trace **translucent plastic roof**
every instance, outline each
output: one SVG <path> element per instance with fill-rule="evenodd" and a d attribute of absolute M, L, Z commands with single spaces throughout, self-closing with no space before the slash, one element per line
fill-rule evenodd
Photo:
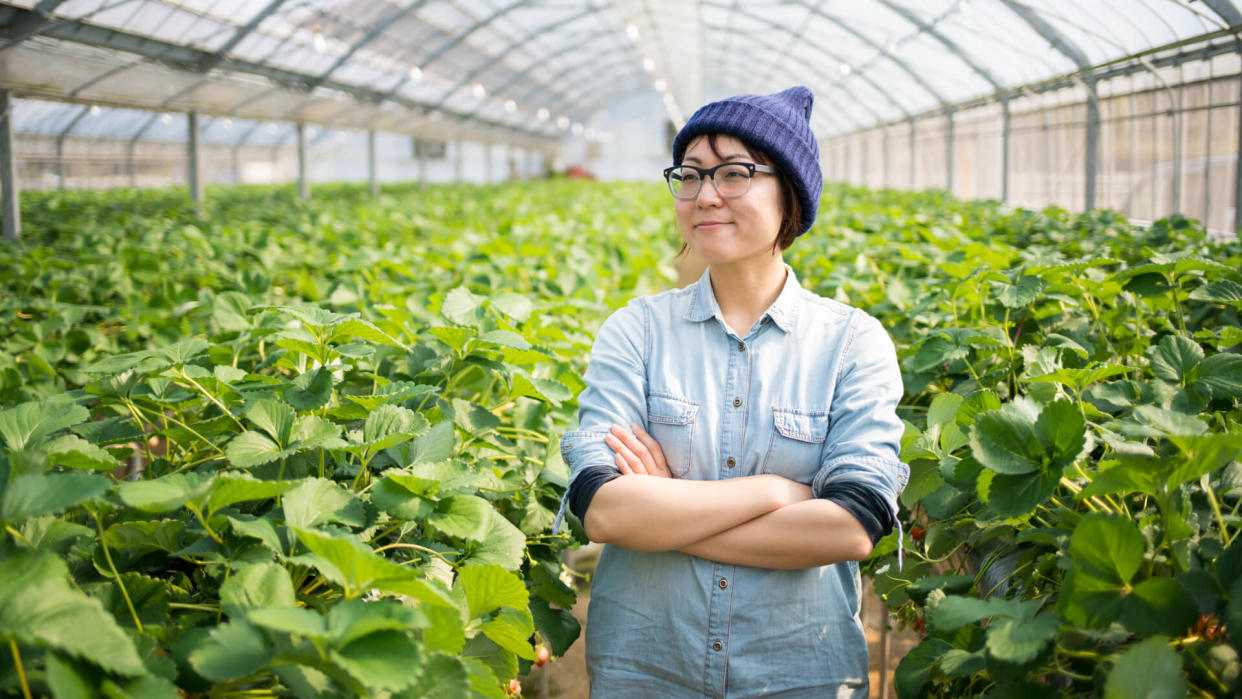
<path fill-rule="evenodd" d="M 81 134 L 110 122 L 117 133 L 158 139 L 161 130 L 181 127 L 125 107 L 177 112 L 193 110 L 235 120 L 304 121 L 338 127 L 462 135 L 527 144 L 551 143 L 610 103 L 643 91 L 659 91 L 674 122 L 688 116 L 707 94 L 775 91 L 799 82 L 816 93 L 815 128 L 821 137 L 851 131 L 1077 72 L 1159 47 L 1226 35 L 1242 23 L 1234 0 L 426 0 L 25 0 L 0 3 L 0 83 L 19 95 L 110 107 L 104 120 L 81 117 L 84 108 L 76 105 L 50 120 L 22 119 L 38 133 L 61 125 Z"/>

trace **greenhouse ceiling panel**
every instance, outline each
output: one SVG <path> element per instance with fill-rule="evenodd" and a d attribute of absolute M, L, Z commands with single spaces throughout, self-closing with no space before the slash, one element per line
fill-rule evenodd
<path fill-rule="evenodd" d="M 332 0 L 31 0 L 0 3 L 0 83 L 22 97 L 266 121 L 303 121 L 339 127 L 444 134 L 535 145 L 555 143 L 608 104 L 642 92 L 659 92 L 671 121 L 678 124 L 709 94 L 772 92 L 796 83 L 809 85 L 818 98 L 814 127 L 821 137 L 862 129 L 1068 76 L 1149 50 L 1230 35 L 1242 22 L 1235 0 L 1026 1 L 1012 0 Z"/>

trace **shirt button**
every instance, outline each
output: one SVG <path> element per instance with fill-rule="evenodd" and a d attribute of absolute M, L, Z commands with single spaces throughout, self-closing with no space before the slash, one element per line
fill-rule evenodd
<path fill-rule="evenodd" d="M 735 459 L 733 457 L 729 457 L 726 462 L 727 466 L 727 467 L 731 468 L 735 467 L 736 463 Z"/>
<path fill-rule="evenodd" d="M 725 590 L 728 586 L 728 584 L 727 579 L 723 578 L 721 578 L 718 583 L 720 588 Z"/>
<path fill-rule="evenodd" d="M 744 342 L 739 341 L 738 346 L 738 351 L 743 353 L 746 349 Z"/>
<path fill-rule="evenodd" d="M 733 406 L 736 408 L 741 406 L 742 402 L 740 398 L 741 397 L 735 397 L 733 401 Z"/>
<path fill-rule="evenodd" d="M 712 646 L 715 651 L 720 651 L 723 649 L 723 645 L 721 641 L 718 640 L 714 642 Z"/>

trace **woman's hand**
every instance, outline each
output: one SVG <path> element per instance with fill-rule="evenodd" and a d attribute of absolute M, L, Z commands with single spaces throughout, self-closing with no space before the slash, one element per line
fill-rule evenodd
<path fill-rule="evenodd" d="M 672 477 L 661 448 L 657 442 L 639 425 L 631 423 L 632 433 L 615 424 L 611 427 L 611 434 L 605 438 L 606 444 L 613 450 L 617 464 L 622 474 L 629 475 L 640 474 L 668 478 Z"/>

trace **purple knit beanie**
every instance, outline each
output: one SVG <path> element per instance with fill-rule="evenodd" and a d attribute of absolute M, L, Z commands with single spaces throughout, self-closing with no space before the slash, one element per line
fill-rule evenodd
<path fill-rule="evenodd" d="M 673 142 L 673 165 L 680 165 L 688 145 L 698 135 L 713 133 L 731 135 L 757 148 L 771 158 L 781 175 L 791 179 L 801 204 L 802 216 L 800 235 L 808 230 L 814 222 L 822 190 L 822 178 L 817 140 L 811 130 L 809 122 L 814 98 L 809 89 L 803 86 L 796 86 L 771 95 L 741 95 L 710 103 L 697 110 L 678 133 Z"/>

